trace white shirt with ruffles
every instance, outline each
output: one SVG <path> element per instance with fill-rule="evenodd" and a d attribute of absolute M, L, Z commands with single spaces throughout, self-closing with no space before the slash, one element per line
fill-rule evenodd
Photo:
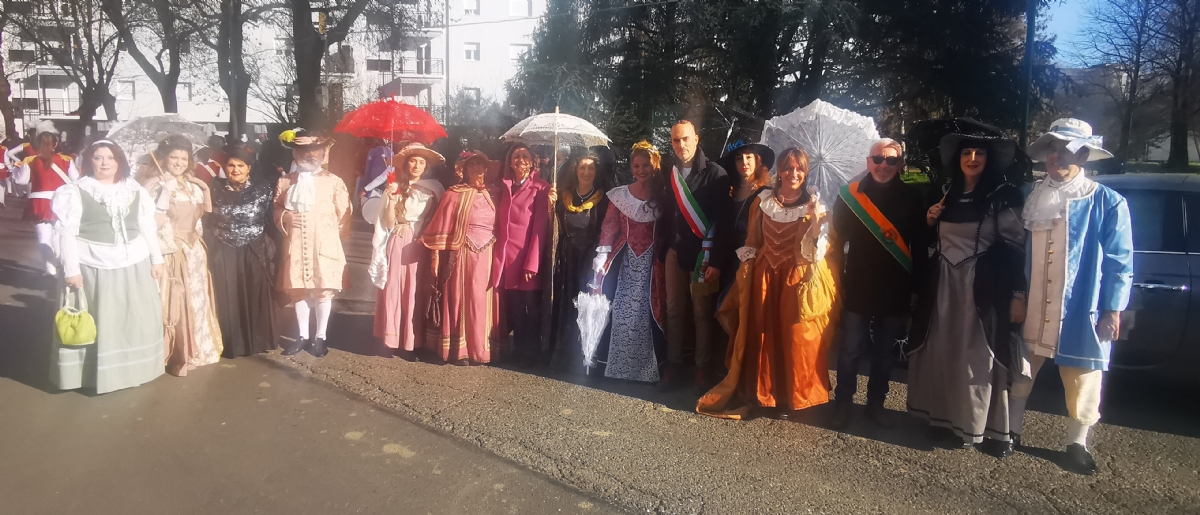
<path fill-rule="evenodd" d="M 163 264 L 163 259 L 156 235 L 157 228 L 154 217 L 156 207 L 150 195 L 132 177 L 109 185 L 103 184 L 90 177 L 84 177 L 73 183 L 63 186 L 56 190 L 52 200 L 52 210 L 58 219 L 55 225 L 55 238 L 57 249 L 66 277 L 79 276 L 83 265 L 99 269 L 117 269 L 130 266 L 149 258 L 152 264 Z M 125 241 L 125 235 L 114 226 L 115 244 L 111 245 L 81 240 L 78 236 L 83 210 L 80 190 L 84 191 L 115 214 L 125 206 L 129 206 L 136 199 L 138 206 L 137 230 L 139 235 L 131 241 Z"/>

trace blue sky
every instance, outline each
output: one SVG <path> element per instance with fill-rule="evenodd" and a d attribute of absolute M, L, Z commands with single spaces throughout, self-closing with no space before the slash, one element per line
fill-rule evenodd
<path fill-rule="evenodd" d="M 1077 34 L 1080 24 L 1089 0 L 1064 0 L 1052 5 L 1048 11 L 1039 13 L 1039 17 L 1044 19 L 1048 16 L 1047 26 L 1048 32 L 1057 35 L 1056 45 L 1059 51 L 1058 61 L 1062 64 L 1069 64 L 1065 60 L 1065 56 Z"/>

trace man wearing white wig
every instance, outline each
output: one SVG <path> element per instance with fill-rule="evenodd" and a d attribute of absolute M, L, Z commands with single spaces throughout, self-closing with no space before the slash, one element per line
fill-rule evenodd
<path fill-rule="evenodd" d="M 1071 118 L 1056 120 L 1048 131 L 1027 148 L 1029 156 L 1046 164 L 1047 177 L 1036 184 L 1024 207 L 1023 220 L 1031 235 L 1027 250 L 1030 278 L 1024 336 L 1029 354 L 1029 377 L 1014 382 L 1010 395 L 1010 426 L 1015 444 L 1019 447 L 1026 403 L 1041 365 L 1049 358 L 1057 364 L 1064 387 L 1069 420 L 1064 468 L 1087 476 L 1096 472 L 1096 464 L 1086 444 L 1090 428 L 1099 421 L 1103 372 L 1109 369 L 1111 342 L 1120 335 L 1120 313 L 1128 307 L 1133 269 L 1133 245 L 1129 210 L 1126 200 L 1118 193 L 1087 178 L 1085 167 L 1088 162 L 1111 158 L 1112 154 L 1102 148 L 1102 137 L 1093 135 L 1090 124 Z"/>
<path fill-rule="evenodd" d="M 350 226 L 351 211 L 348 192 L 344 182 L 326 169 L 328 149 L 334 142 L 323 133 L 298 128 L 281 133 L 280 139 L 284 146 L 293 149 L 294 170 L 278 181 L 274 209 L 275 222 L 284 236 L 283 255 L 277 286 L 294 304 L 298 325 L 298 339 L 285 347 L 283 355 L 293 355 L 307 348 L 312 355 L 320 357 L 327 353 L 326 334 L 334 294 L 342 289 L 346 261 L 341 239 Z M 315 314 L 315 327 L 311 326 Z"/>

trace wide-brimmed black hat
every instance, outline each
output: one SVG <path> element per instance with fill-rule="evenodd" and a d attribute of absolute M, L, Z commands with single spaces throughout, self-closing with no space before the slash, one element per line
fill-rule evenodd
<path fill-rule="evenodd" d="M 959 154 L 961 148 L 981 148 L 987 150 L 987 168 L 1005 171 L 1014 161 L 1017 149 L 1016 142 L 1006 138 L 975 136 L 960 134 L 948 134 L 941 139 L 939 146 L 939 151 L 944 171 L 957 170 L 959 166 Z"/>
<path fill-rule="evenodd" d="M 774 167 L 775 155 L 774 151 L 765 145 L 757 143 L 742 144 L 734 144 L 728 151 L 725 160 L 726 170 L 732 172 L 736 157 L 747 152 L 752 152 L 759 156 L 763 164 L 768 170 Z"/>
<path fill-rule="evenodd" d="M 294 149 L 300 149 L 322 147 L 328 147 L 334 144 L 333 139 L 324 131 L 304 129 L 305 128 L 294 128 L 280 133 L 279 138 L 281 143 L 285 148 Z"/>

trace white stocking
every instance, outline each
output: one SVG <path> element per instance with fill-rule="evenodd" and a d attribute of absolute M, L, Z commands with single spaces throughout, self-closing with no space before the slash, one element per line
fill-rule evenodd
<path fill-rule="evenodd" d="M 297 318 L 299 339 L 304 340 L 308 339 L 310 334 L 310 315 L 311 309 L 308 298 L 296 302 L 295 307 Z"/>
<path fill-rule="evenodd" d="M 56 264 L 57 260 L 53 250 L 53 236 L 54 238 L 53 224 L 44 222 L 35 224 L 35 231 L 38 244 L 38 248 L 43 258 L 46 273 L 50 275 L 57 275 L 57 269 Z"/>
<path fill-rule="evenodd" d="M 326 300 L 320 301 L 316 304 L 317 320 L 317 325 L 315 338 L 324 340 L 326 337 L 327 326 L 331 314 L 332 302 L 331 298 Z"/>
<path fill-rule="evenodd" d="M 1091 426 L 1083 424 L 1073 419 L 1069 420 L 1066 438 L 1064 446 L 1072 444 L 1078 444 L 1087 449 L 1087 440 Z"/>

